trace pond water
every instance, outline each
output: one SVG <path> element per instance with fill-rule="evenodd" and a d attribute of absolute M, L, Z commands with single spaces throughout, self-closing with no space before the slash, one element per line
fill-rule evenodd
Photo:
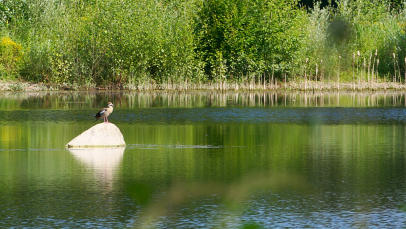
<path fill-rule="evenodd" d="M 94 93 L 60 92 L 56 93 L 2 93 L 0 97 L 0 227 L 85 228 L 99 227 L 122 228 L 283 228 L 287 227 L 334 228 L 362 227 L 377 228 L 404 228 L 406 223 L 406 94 L 392 93 L 333 93 L 329 94 L 303 93 L 171 92 L 151 92 L 147 93 L 125 92 Z M 120 128 L 128 146 L 124 149 L 66 150 L 65 145 L 71 139 L 96 123 L 93 118 L 94 113 L 110 101 L 115 104 L 115 110 L 109 119 Z"/>

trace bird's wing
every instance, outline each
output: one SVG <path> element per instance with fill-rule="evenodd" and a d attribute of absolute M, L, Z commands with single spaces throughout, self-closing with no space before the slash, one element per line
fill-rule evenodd
<path fill-rule="evenodd" d="M 107 108 L 104 108 L 98 112 L 95 116 L 96 117 L 101 117 L 107 110 Z"/>

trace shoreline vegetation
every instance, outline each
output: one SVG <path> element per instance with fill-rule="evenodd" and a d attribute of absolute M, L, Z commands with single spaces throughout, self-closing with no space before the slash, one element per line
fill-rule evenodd
<path fill-rule="evenodd" d="M 176 83 L 178 84 L 167 83 L 163 84 L 145 83 L 134 85 L 115 86 L 93 87 L 87 87 L 78 85 L 35 83 L 31 82 L 12 80 L 5 81 L 0 80 L 0 91 L 23 92 L 52 91 L 271 91 L 282 92 L 297 91 L 310 92 L 314 91 L 321 92 L 332 92 L 336 91 L 341 92 L 349 91 L 347 92 L 399 91 L 406 90 L 406 83 L 392 82 L 335 82 L 307 81 L 299 80 L 285 82 L 275 81 L 274 83 L 264 82 L 230 82 L 200 83 L 194 83 L 186 82 L 182 84 Z"/>
<path fill-rule="evenodd" d="M 111 0 L 13 0 L 0 2 L 0 90 L 109 90 L 113 89 L 132 90 L 338 90 L 404 90 L 406 78 L 406 1 L 394 0 L 341 0 L 337 1 L 257 0 L 125 0 L 121 1 Z"/>

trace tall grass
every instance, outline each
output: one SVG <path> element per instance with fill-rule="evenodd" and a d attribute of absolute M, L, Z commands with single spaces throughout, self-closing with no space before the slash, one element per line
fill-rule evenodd
<path fill-rule="evenodd" d="M 370 82 L 377 82 L 378 80 L 399 82 L 404 80 L 405 65 L 404 59 L 406 56 L 405 29 L 406 31 L 405 18 L 405 9 L 403 8 L 396 10 L 391 8 L 389 1 L 364 0 L 351 1 L 347 0 L 343 0 L 338 3 L 338 8 L 328 8 L 320 9 L 318 5 L 309 14 L 309 22 L 306 32 L 306 38 L 301 48 L 299 62 L 304 63 L 305 58 L 309 58 L 313 64 L 310 67 L 314 70 L 310 72 L 316 72 L 315 63 L 322 58 L 325 64 L 317 67 L 321 69 L 325 69 L 327 77 L 332 77 L 337 70 L 344 81 L 352 81 L 359 84 L 361 81 Z"/>
<path fill-rule="evenodd" d="M 192 32 L 192 12 L 194 8 L 194 2 L 157 2 L 148 0 L 138 1 L 117 1 L 113 0 L 83 1 L 58 1 L 52 0 L 42 1 L 30 0 L 26 2 L 29 11 L 24 11 L 23 14 L 29 14 L 32 20 L 27 20 L 16 17 L 9 22 L 3 22 L 3 30 L 16 31 L 16 38 L 21 33 L 24 47 L 27 51 L 25 64 L 21 69 L 21 74 L 23 78 L 34 81 L 44 81 L 52 83 L 74 83 L 92 85 L 114 84 L 118 85 L 150 81 L 161 83 L 168 81 L 183 81 L 187 77 L 202 78 L 200 65 L 195 56 Z M 42 11 L 40 15 L 33 12 L 37 11 Z M 24 32 L 18 32 L 15 27 Z"/>
<path fill-rule="evenodd" d="M 322 8 L 317 4 L 311 9 L 300 8 L 295 0 L 262 0 L 258 1 L 240 0 L 175 0 L 171 1 L 133 0 L 34 0 L 0 2 L 1 39 L 10 39 L 17 51 L 10 52 L 11 46 L 0 48 L 0 70 L 2 78 L 21 78 L 29 81 L 90 86 L 116 85 L 120 87 L 145 88 L 156 84 L 158 88 L 185 87 L 192 85 L 214 84 L 221 88 L 233 85 L 258 85 L 255 87 L 272 88 L 277 87 L 275 79 L 283 82 L 278 85 L 286 85 L 285 81 L 314 81 L 341 83 L 353 82 L 355 87 L 363 82 L 372 83 L 383 81 L 405 82 L 406 68 L 406 7 L 393 9 L 389 1 L 367 0 L 343 0 L 338 2 L 337 7 L 330 6 Z"/>

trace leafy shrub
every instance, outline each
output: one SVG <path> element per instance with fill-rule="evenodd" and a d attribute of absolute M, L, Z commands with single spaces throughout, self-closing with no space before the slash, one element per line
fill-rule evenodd
<path fill-rule="evenodd" d="M 200 9 L 197 13 L 194 30 L 197 50 L 197 54 L 205 64 L 205 72 L 212 78 L 216 78 L 217 69 L 224 63 L 227 70 L 227 74 L 229 78 L 240 78 L 244 76 L 251 75 L 257 76 L 268 75 L 274 72 L 280 76 L 284 73 L 291 71 L 294 67 L 292 63 L 300 44 L 300 40 L 303 35 L 301 26 L 306 20 L 304 13 L 296 7 L 295 1 L 291 0 L 262 0 L 258 1 L 240 0 L 229 1 L 225 0 L 208 0 L 202 2 Z"/>
<path fill-rule="evenodd" d="M 12 77 L 18 76 L 17 75 L 19 70 L 22 62 L 23 55 L 23 51 L 22 46 L 14 41 L 9 37 L 5 36 L 0 39 L 0 66 L 1 64 L 0 72 L 3 78 Z"/>

